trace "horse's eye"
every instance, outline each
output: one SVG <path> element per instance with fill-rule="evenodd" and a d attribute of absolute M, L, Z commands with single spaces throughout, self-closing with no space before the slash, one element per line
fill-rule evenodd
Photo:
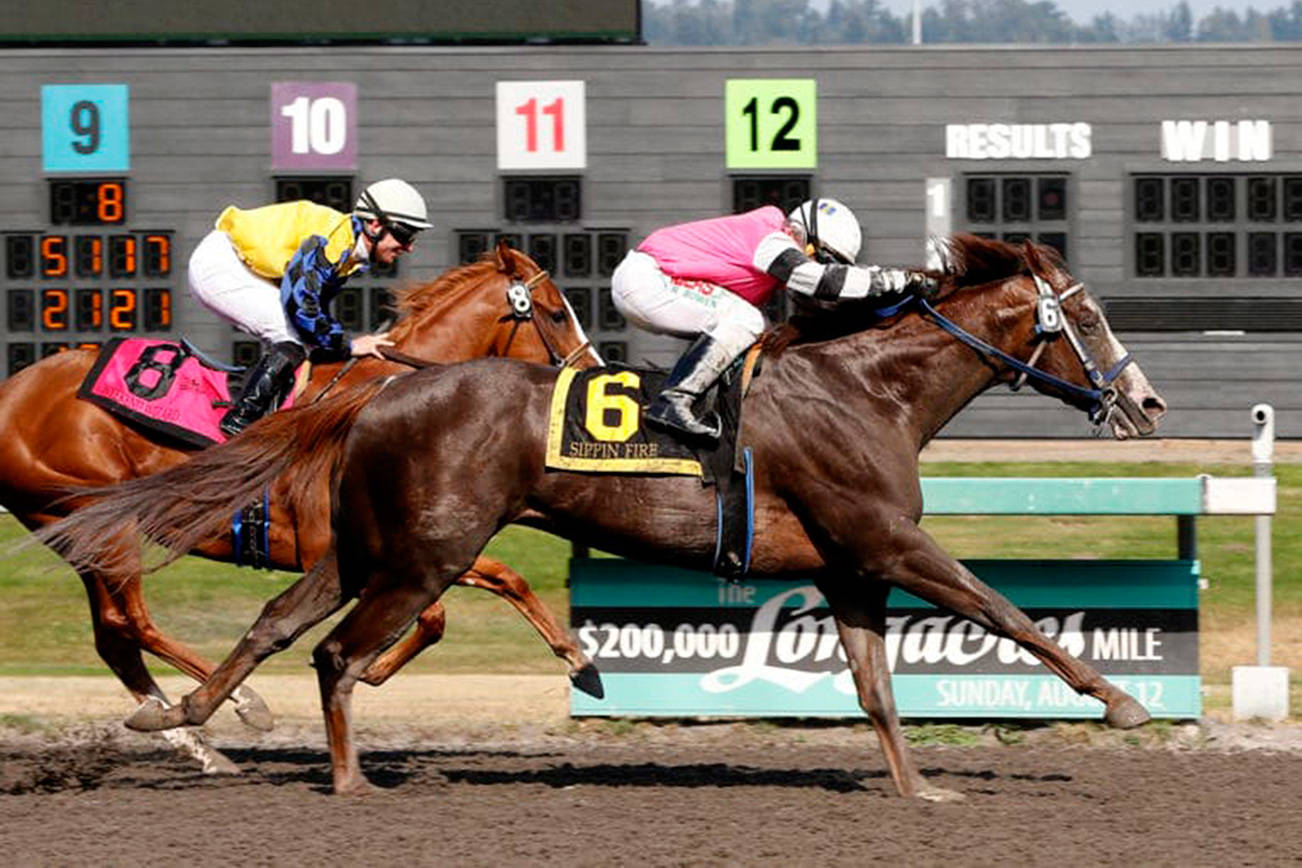
<path fill-rule="evenodd" d="M 566 312 L 562 309 L 559 309 L 551 313 L 551 318 L 555 323 L 560 324 L 565 322 L 567 318 Z"/>

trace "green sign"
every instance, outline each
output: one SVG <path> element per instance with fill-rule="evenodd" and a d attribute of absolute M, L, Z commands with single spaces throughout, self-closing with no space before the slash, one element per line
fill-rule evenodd
<path fill-rule="evenodd" d="M 732 584 L 703 573 L 615 559 L 574 559 L 571 563 L 571 624 L 582 646 L 602 671 L 607 694 L 602 701 L 572 691 L 571 711 L 573 715 L 724 716 L 862 716 L 829 607 L 813 582 L 759 579 Z M 1018 605 L 1056 642 L 1139 700 L 1156 718 L 1196 718 L 1201 712 L 1197 625 L 1197 562 L 1186 560 L 1045 560 L 1039 561 L 971 560 L 966 565 Z M 888 599 L 886 649 L 898 711 L 905 717 L 958 717 L 1101 718 L 1102 704 L 1076 694 L 1027 652 L 978 626 L 895 589 Z"/>
<path fill-rule="evenodd" d="M 726 127 L 726 163 L 728 169 L 811 169 L 817 167 L 817 85 L 815 79 L 731 79 L 726 82 L 725 97 Z"/>

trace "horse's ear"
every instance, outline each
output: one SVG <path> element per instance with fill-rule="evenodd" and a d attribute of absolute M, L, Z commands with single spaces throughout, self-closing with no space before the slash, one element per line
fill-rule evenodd
<path fill-rule="evenodd" d="M 514 251 L 507 243 L 505 239 L 499 239 L 495 249 L 495 261 L 498 270 L 510 276 L 515 276 L 518 268 L 518 261 Z"/>
<path fill-rule="evenodd" d="M 1035 274 L 1040 275 L 1046 274 L 1048 270 L 1040 254 L 1036 245 L 1028 238 L 1023 241 L 1022 252 L 1024 258 L 1030 271 Z"/>

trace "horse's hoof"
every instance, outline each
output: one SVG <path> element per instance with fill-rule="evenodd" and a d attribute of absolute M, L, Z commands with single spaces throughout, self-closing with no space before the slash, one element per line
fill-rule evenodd
<path fill-rule="evenodd" d="M 363 776 L 359 775 L 355 778 L 351 778 L 345 781 L 336 781 L 333 785 L 333 793 L 337 795 L 355 797 L 360 797 L 369 795 L 379 792 L 378 788 L 373 785 Z"/>
<path fill-rule="evenodd" d="M 237 765 L 223 754 L 215 750 L 210 750 L 209 755 L 203 763 L 202 769 L 205 774 L 212 775 L 242 775 L 242 771 Z"/>
<path fill-rule="evenodd" d="M 587 694 L 597 699 L 604 699 L 604 688 L 600 674 L 594 663 L 589 662 L 578 669 L 571 672 L 569 677 L 574 687 Z"/>
<path fill-rule="evenodd" d="M 134 713 L 123 722 L 128 729 L 141 732 L 153 732 L 171 729 L 185 723 L 185 713 L 182 706 L 168 706 L 161 699 L 151 696 L 142 701 Z"/>
<path fill-rule="evenodd" d="M 1137 700 L 1125 693 L 1120 693 L 1120 697 L 1113 702 L 1108 704 L 1105 720 L 1110 726 L 1123 729 L 1129 729 L 1137 727 L 1150 720 L 1150 714 Z"/>
<path fill-rule="evenodd" d="M 963 793 L 936 786 L 922 786 L 916 793 L 917 798 L 925 801 L 939 803 L 948 803 L 964 801 L 966 797 Z"/>
<path fill-rule="evenodd" d="M 253 729 L 264 732 L 268 732 L 274 730 L 274 716 L 265 702 L 255 691 L 245 686 L 241 686 L 232 694 L 232 698 L 236 705 L 235 712 L 243 723 Z"/>

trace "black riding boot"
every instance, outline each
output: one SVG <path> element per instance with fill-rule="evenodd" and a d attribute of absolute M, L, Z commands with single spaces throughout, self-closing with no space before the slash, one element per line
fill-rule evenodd
<path fill-rule="evenodd" d="M 646 410 L 644 416 L 649 423 L 691 435 L 717 440 L 721 432 L 721 423 L 717 414 L 711 411 L 703 419 L 696 416 L 693 405 L 714 383 L 733 361 L 733 356 L 709 336 L 702 333 L 678 361 L 666 380 L 659 395 Z"/>
<path fill-rule="evenodd" d="M 291 342 L 281 342 L 273 345 L 249 372 L 239 398 L 219 422 L 219 429 L 229 437 L 237 435 L 249 425 L 266 415 L 288 395 L 293 386 L 296 369 L 306 358 L 306 351 L 301 345 Z"/>

